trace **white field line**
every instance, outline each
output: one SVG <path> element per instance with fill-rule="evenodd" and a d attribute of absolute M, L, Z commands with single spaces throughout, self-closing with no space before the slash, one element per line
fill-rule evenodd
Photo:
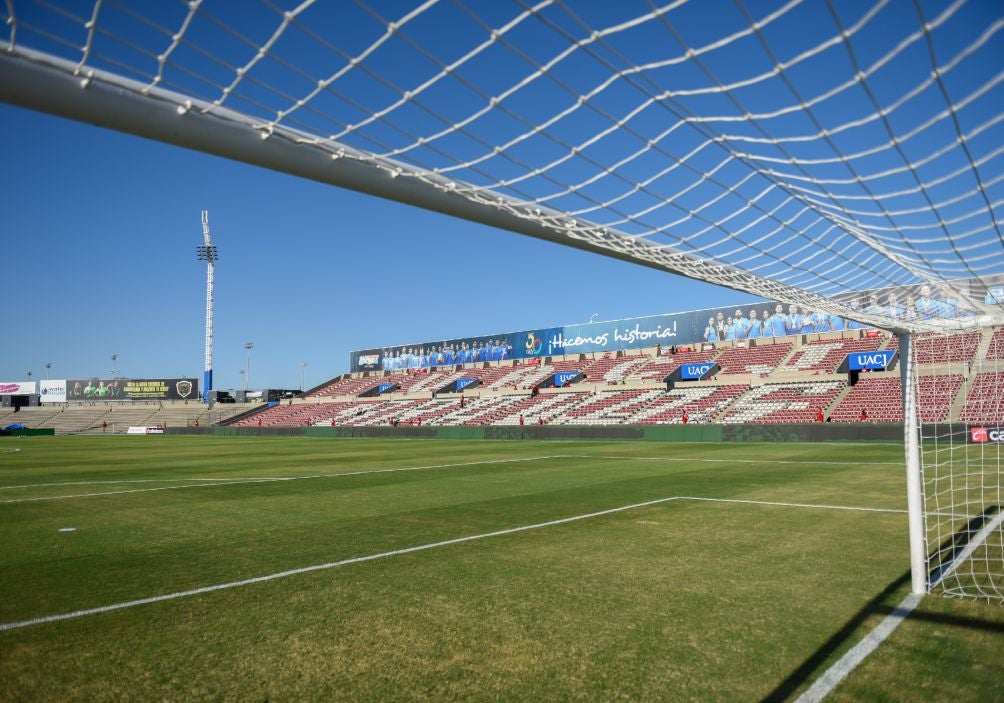
<path fill-rule="evenodd" d="M 531 457 L 419 466 L 360 470 L 356 471 L 282 477 L 256 477 L 221 479 L 193 479 L 178 478 L 174 481 L 213 481 L 209 483 L 191 484 L 122 490 L 52 496 L 42 496 L 0 500 L 0 505 L 5 504 L 81 498 L 146 492 L 227 486 L 232 485 L 292 481 L 362 475 L 464 467 L 483 465 L 504 464 L 575 457 L 549 456 Z M 84 485 L 88 482 L 61 484 L 41 484 L 0 487 L 0 491 L 7 488 L 33 488 L 57 485 Z M 110 483 L 115 481 L 95 481 L 95 485 Z M 145 479 L 136 481 L 153 481 L 158 479 Z"/>
<path fill-rule="evenodd" d="M 783 507 L 818 509 L 825 509 L 868 512 L 887 513 L 905 514 L 909 511 L 903 509 L 895 509 L 860 507 L 825 504 L 816 504 L 736 499 L 714 498 L 683 496 L 679 496 L 678 499 L 706 502 L 728 503 Z"/>
<path fill-rule="evenodd" d="M 910 594 L 873 630 L 836 662 L 797 699 L 795 703 L 818 703 L 826 698 L 843 679 L 849 674 L 883 642 L 894 632 L 901 623 L 921 602 L 922 594 Z"/>
<path fill-rule="evenodd" d="M 799 504 L 753 501 L 733 501 L 681 496 L 671 496 L 543 522 L 450 539 L 421 545 L 302 567 L 250 578 L 116 603 L 97 607 L 0 624 L 0 632 L 24 628 L 42 624 L 67 620 L 145 605 L 262 583 L 302 574 L 324 570 L 453 545 L 565 524 L 680 500 L 693 500 L 753 504 L 775 507 L 793 507 L 838 510 L 864 510 L 876 512 L 903 512 L 845 506 Z"/>
<path fill-rule="evenodd" d="M 641 457 L 590 455 L 570 455 L 562 458 L 599 459 L 628 460 L 641 461 L 657 461 L 691 463 L 762 464 L 808 465 L 869 466 L 905 466 L 905 462 L 870 462 L 848 461 L 804 460 L 778 460 L 756 459 L 718 458 L 653 457 Z"/>

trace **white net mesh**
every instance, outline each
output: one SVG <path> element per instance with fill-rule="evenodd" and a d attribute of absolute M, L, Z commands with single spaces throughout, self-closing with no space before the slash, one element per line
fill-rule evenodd
<path fill-rule="evenodd" d="M 956 419 L 990 431 L 1002 424 L 1000 354 L 987 350 L 990 326 L 1004 324 L 1004 237 L 999 216 L 1004 197 L 1004 3 L 957 0 L 878 0 L 848 4 L 824 0 L 673 0 L 491 2 L 427 0 L 406 6 L 392 0 L 128 3 L 111 0 L 4 0 L 0 8 L 9 32 L 0 43 L 0 99 L 408 202 L 716 283 L 824 314 L 895 330 L 938 334 L 965 329 L 969 337 L 918 339 L 913 352 L 978 344 L 968 357 L 921 362 L 919 381 L 930 585 L 941 591 L 1000 598 L 1003 557 L 999 443 L 973 444 L 970 426 L 942 424 Z"/>
<path fill-rule="evenodd" d="M 949 595 L 977 597 L 1004 602 L 1004 486 L 1002 482 L 1002 448 L 1004 444 L 1004 367 L 1004 327 L 957 335 L 936 334 L 916 337 L 911 351 L 916 364 L 924 365 L 916 385 L 921 427 L 926 549 L 928 556 L 928 589 Z"/>
<path fill-rule="evenodd" d="M 996 3 L 879 1 L 868 4 L 794 0 L 770 3 L 736 1 L 580 3 L 557 0 L 505 3 L 423 2 L 402 13 L 397 3 L 358 0 L 353 3 L 223 2 L 151 3 L 6 1 L 9 55 L 84 77 L 87 91 L 104 82 L 179 108 L 178 121 L 193 112 L 252 127 L 265 138 L 287 140 L 334 156 L 373 168 L 386 178 L 402 179 L 545 228 L 562 240 L 705 280 L 887 327 L 933 328 L 924 318 L 907 321 L 857 303 L 860 291 L 928 283 L 962 321 L 1000 316 L 999 306 L 984 306 L 981 291 L 1004 270 L 1004 236 L 996 215 L 1004 196 L 1002 6 Z"/>

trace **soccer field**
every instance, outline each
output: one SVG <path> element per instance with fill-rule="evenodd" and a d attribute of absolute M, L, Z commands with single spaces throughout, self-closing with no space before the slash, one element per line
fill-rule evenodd
<path fill-rule="evenodd" d="M 518 442 L 159 436 L 4 439 L 0 450 L 0 700 L 753 700 L 794 698 L 877 625 L 909 592 L 903 448 L 884 444 L 686 444 L 623 442 Z M 833 692 L 831 700 L 1004 700 L 1004 608 L 987 603 L 930 597 Z"/>

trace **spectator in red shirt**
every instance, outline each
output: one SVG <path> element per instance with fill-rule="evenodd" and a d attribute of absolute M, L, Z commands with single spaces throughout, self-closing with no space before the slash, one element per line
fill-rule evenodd
<path fill-rule="evenodd" d="M 816 420 L 816 421 L 821 423 L 825 421 L 824 415 L 821 409 L 817 411 Z"/>
<path fill-rule="evenodd" d="M 519 425 L 522 426 L 524 425 L 524 416 L 521 414 L 520 413 L 519 420 Z"/>
<path fill-rule="evenodd" d="M 860 412 L 858 420 L 862 422 L 867 421 L 868 417 L 866 410 L 863 407 Z"/>

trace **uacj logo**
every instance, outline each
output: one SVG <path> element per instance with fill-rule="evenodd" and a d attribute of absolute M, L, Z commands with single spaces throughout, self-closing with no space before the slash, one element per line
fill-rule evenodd
<path fill-rule="evenodd" d="M 975 443 L 987 443 L 989 440 L 988 432 L 986 428 L 971 428 L 971 441 Z"/>
<path fill-rule="evenodd" d="M 525 345 L 525 349 L 527 354 L 532 356 L 540 354 L 543 344 L 542 338 L 536 336 L 533 332 L 528 333 Z"/>

